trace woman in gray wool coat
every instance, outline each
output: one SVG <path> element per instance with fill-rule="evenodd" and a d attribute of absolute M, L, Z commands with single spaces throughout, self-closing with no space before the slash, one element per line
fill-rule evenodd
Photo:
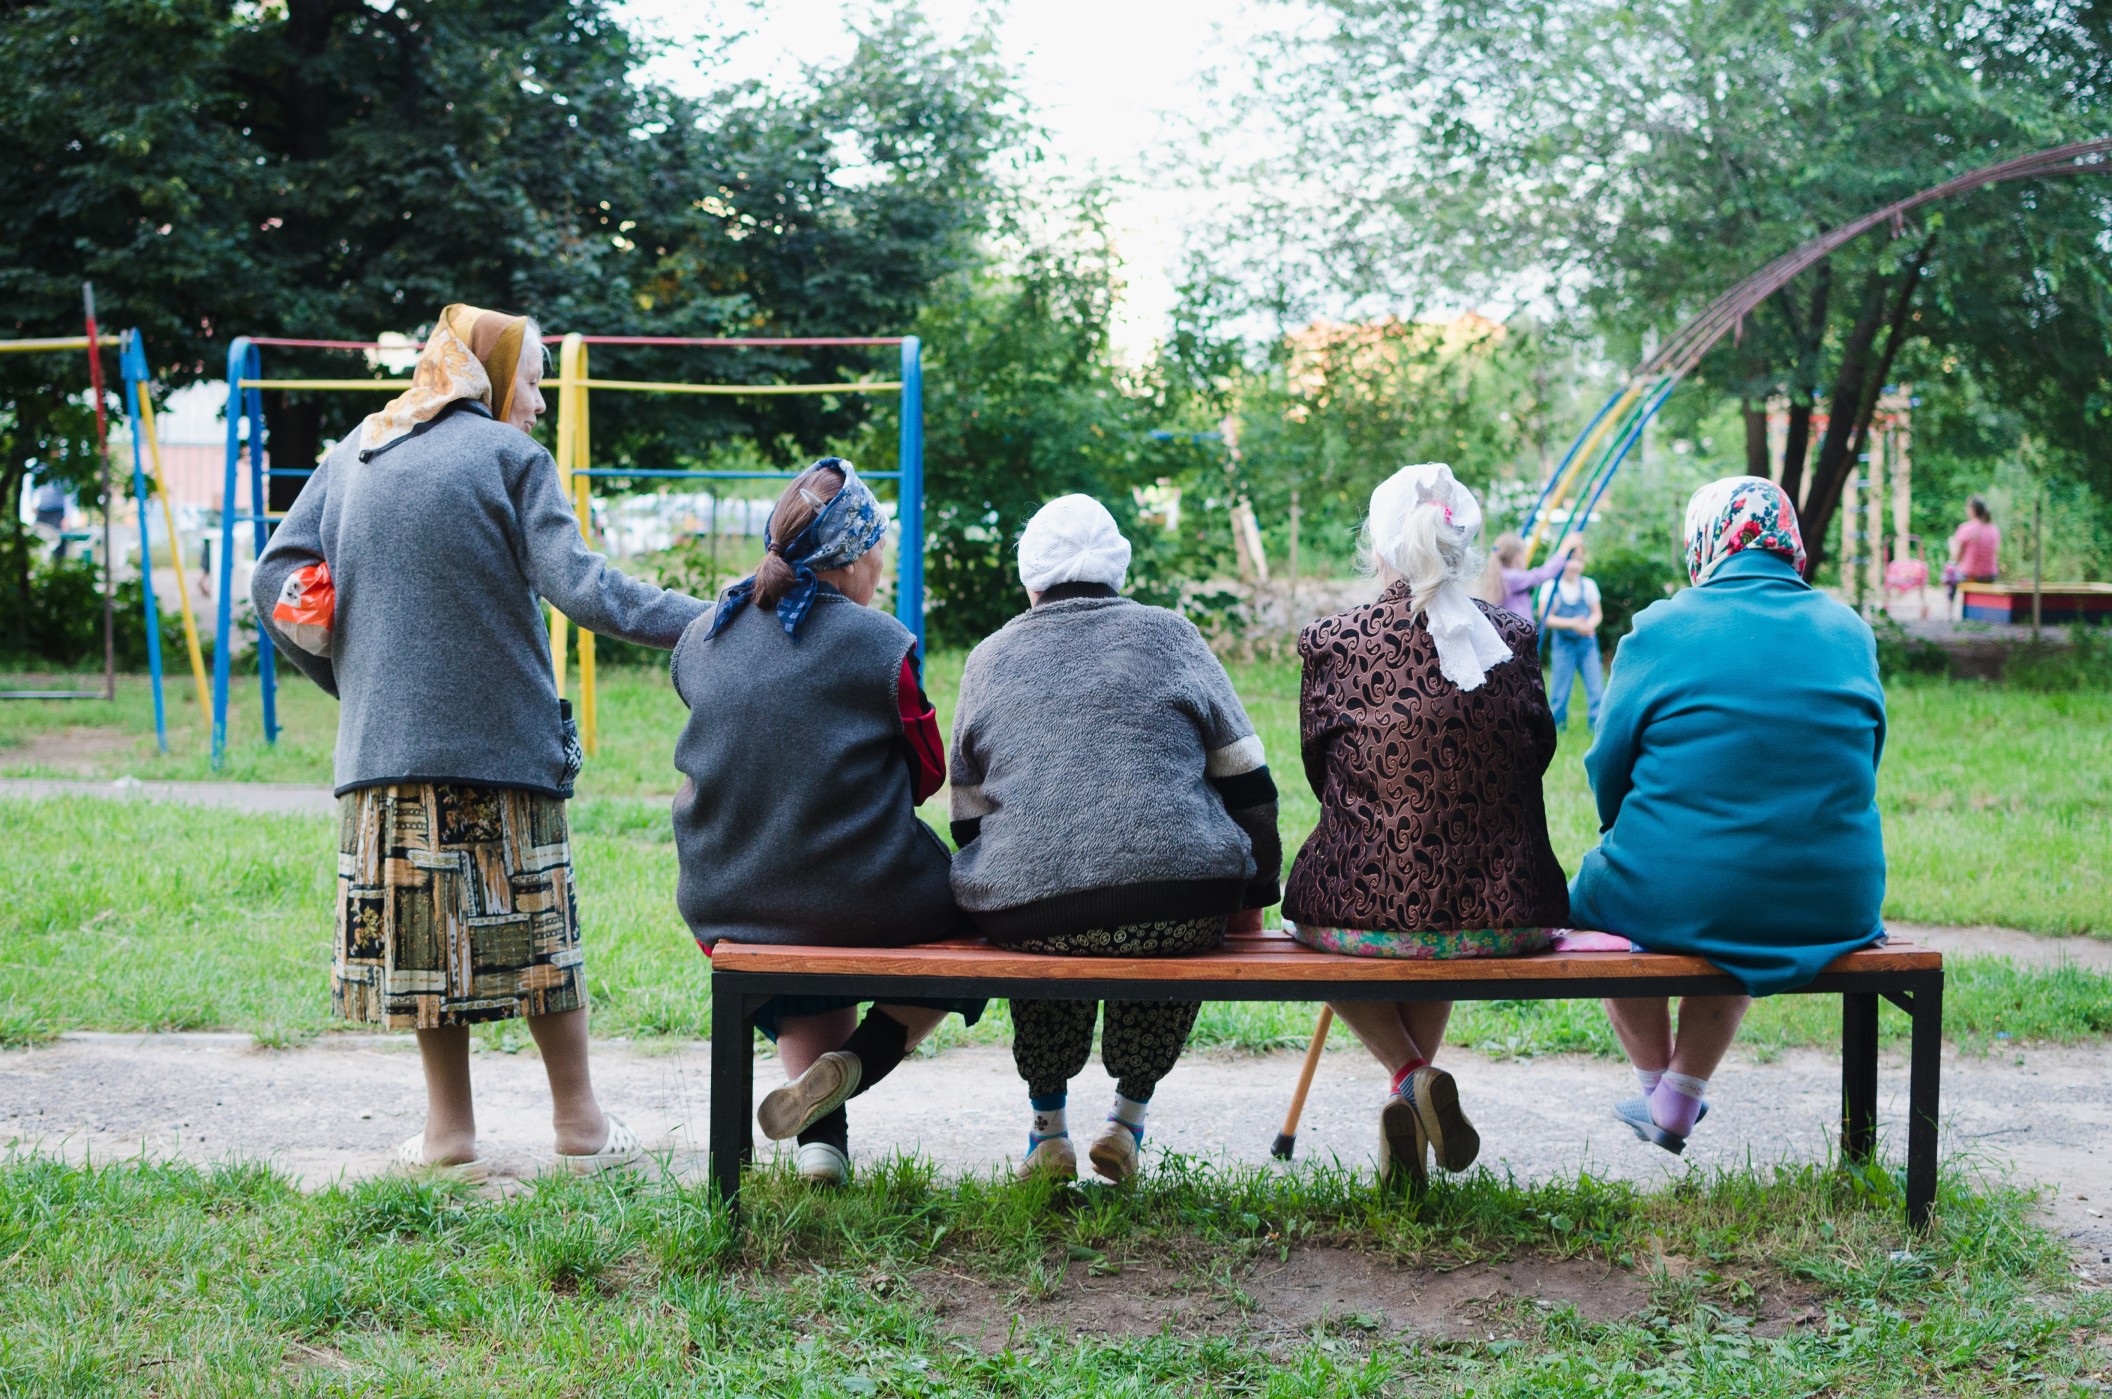
<path fill-rule="evenodd" d="M 398 1147 L 399 1167 L 481 1179 L 470 1079 L 469 1025 L 524 1015 L 548 1071 L 558 1163 L 582 1174 L 638 1160 L 638 1137 L 598 1105 L 589 1074 L 584 956 L 565 811 L 578 756 L 559 702 L 540 599 L 591 631 L 665 649 L 704 608 L 697 600 L 625 576 L 587 549 L 551 457 L 528 433 L 543 408 L 541 336 L 529 318 L 452 304 L 435 325 L 406 389 L 325 456 L 259 560 L 251 587 L 259 618 L 285 656 L 341 702 L 334 770 L 341 811 L 332 1000 L 340 1017 L 381 1028 L 416 1030 L 429 1098 L 425 1127 Z M 321 582 L 335 588 L 329 628 L 273 618 L 283 597 Z"/>
<path fill-rule="evenodd" d="M 1224 670 L 1193 625 L 1174 613 L 1120 596 L 1131 552 L 1108 510 L 1088 497 L 1072 494 L 1043 506 L 1021 536 L 1018 567 L 1031 607 L 981 643 L 966 662 L 955 717 L 951 785 L 954 897 L 990 941 L 1024 951 L 1063 956 L 1167 956 L 1214 949 L 1229 930 L 1259 930 L 1262 908 L 1277 901 L 1281 861 L 1275 792 L 1259 738 Z M 1117 1182 L 1135 1174 L 1149 1098 L 1183 1049 L 1199 1010 L 1197 1002 L 1108 1002 L 1102 1058 L 1118 1084 L 1115 1105 L 1087 1153 L 1098 1173 Z M 1021 1176 L 1075 1177 L 1077 1165 L 1065 1122 L 1068 1083 L 1088 1058 L 1098 1009 L 1093 1002 L 1012 1000 L 1015 1064 L 1028 1086 L 1032 1120 Z"/>

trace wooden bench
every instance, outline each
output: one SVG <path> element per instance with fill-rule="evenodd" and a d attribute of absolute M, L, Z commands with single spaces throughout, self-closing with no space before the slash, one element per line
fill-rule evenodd
<path fill-rule="evenodd" d="M 1439 961 L 1360 958 L 1312 951 L 1279 932 L 1231 936 L 1220 950 L 1177 958 L 1090 958 L 1026 955 L 973 940 L 879 949 L 719 943 L 711 975 L 713 1011 L 709 1148 L 713 1181 L 728 1200 L 736 1200 L 742 1167 L 753 1158 L 753 1014 L 766 999 L 784 994 L 890 997 L 1021 997 L 1042 999 L 1343 1001 L 1348 1000 L 1531 1000 L 1736 994 L 1737 981 L 1700 958 L 1634 952 L 1552 952 L 1530 957 Z M 1839 994 L 1842 999 L 1842 1152 L 1850 1160 L 1867 1161 L 1875 1154 L 1879 997 L 1901 1007 L 1911 1019 L 1906 1197 L 1909 1223 L 1919 1229 L 1927 1220 L 1936 1188 L 1943 973 L 1941 953 L 1894 939 L 1888 945 L 1847 954 L 1794 994 Z"/>

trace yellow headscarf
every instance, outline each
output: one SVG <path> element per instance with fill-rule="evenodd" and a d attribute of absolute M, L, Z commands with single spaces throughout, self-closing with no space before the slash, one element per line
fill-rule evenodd
<path fill-rule="evenodd" d="M 509 409 L 525 339 L 527 318 L 454 303 L 443 310 L 413 371 L 411 386 L 362 423 L 361 448 L 370 451 L 401 437 L 457 401 L 474 400 L 488 407 L 501 422 Z"/>

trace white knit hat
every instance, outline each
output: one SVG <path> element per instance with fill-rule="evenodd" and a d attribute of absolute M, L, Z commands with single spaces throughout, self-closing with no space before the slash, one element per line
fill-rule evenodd
<path fill-rule="evenodd" d="M 1019 541 L 1018 570 L 1022 585 L 1035 594 L 1061 584 L 1077 582 L 1099 584 L 1120 590 L 1133 552 L 1109 511 L 1099 501 L 1082 494 L 1069 494 L 1046 503 L 1028 523 Z"/>

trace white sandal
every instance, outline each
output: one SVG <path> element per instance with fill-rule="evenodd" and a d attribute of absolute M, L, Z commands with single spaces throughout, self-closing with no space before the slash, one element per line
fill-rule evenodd
<path fill-rule="evenodd" d="M 460 1163 L 432 1163 L 425 1160 L 423 1129 L 404 1140 L 396 1150 L 392 1170 L 396 1174 L 436 1177 L 472 1183 L 482 1183 L 489 1178 L 489 1164 L 481 1157 Z"/>
<path fill-rule="evenodd" d="M 613 1115 L 606 1115 L 608 1137 L 601 1149 L 589 1154 L 556 1153 L 556 1160 L 574 1175 L 589 1176 L 608 1170 L 631 1168 L 644 1156 L 642 1144 L 636 1133 Z"/>

